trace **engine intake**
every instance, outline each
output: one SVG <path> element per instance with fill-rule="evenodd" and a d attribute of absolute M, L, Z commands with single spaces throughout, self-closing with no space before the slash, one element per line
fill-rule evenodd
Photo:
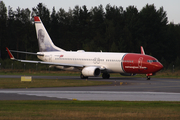
<path fill-rule="evenodd" d="M 85 76 L 95 76 L 96 77 L 100 75 L 101 73 L 100 69 L 96 67 L 86 67 L 82 69 L 82 74 Z"/>

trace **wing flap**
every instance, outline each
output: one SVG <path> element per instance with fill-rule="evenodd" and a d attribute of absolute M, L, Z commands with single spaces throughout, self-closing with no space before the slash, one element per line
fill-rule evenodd
<path fill-rule="evenodd" d="M 14 52 L 18 53 L 29 54 L 33 55 L 44 56 L 44 54 L 39 54 L 30 52 L 18 51 L 13 50 L 9 50 L 10 52 Z M 7 49 L 9 48 L 5 48 Z M 8 50 L 7 50 L 7 51 L 8 51 Z"/>
<path fill-rule="evenodd" d="M 57 66 L 84 67 L 83 65 L 79 65 L 79 64 L 65 64 L 65 63 L 44 62 L 45 61 L 17 60 L 17 61 L 24 62 L 24 63 L 37 63 L 37 64 L 57 65 Z M 15 59 L 16 60 L 16 59 Z"/>

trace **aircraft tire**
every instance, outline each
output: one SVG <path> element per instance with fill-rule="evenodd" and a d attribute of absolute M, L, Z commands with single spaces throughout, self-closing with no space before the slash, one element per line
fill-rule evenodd
<path fill-rule="evenodd" d="M 106 73 L 103 73 L 102 76 L 103 79 L 109 79 L 110 78 L 110 74 Z"/>

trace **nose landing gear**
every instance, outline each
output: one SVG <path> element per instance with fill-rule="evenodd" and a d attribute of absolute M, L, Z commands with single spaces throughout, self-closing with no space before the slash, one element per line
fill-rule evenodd
<path fill-rule="evenodd" d="M 146 74 L 147 80 L 150 80 L 150 76 L 155 75 L 155 73 L 148 73 L 150 74 Z"/>

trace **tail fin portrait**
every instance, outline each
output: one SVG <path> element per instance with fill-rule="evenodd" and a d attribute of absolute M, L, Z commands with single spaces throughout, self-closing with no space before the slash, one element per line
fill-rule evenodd
<path fill-rule="evenodd" d="M 62 49 L 57 47 L 58 46 L 55 46 L 47 32 L 43 24 L 38 16 L 35 16 L 34 19 L 36 30 L 37 37 L 38 41 L 39 49 L 40 52 L 57 51 L 66 51 Z"/>

